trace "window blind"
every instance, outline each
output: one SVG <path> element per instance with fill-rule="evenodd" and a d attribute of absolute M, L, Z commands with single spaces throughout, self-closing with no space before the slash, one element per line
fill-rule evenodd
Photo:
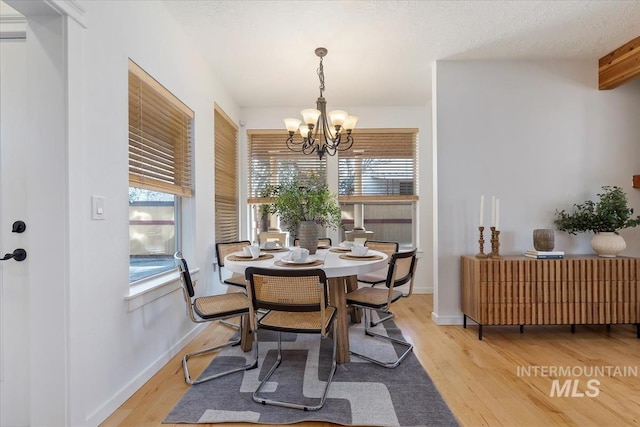
<path fill-rule="evenodd" d="M 214 122 L 215 134 L 215 225 L 216 241 L 223 242 L 238 241 L 239 235 L 238 206 L 239 206 L 238 193 L 237 150 L 237 135 L 238 129 L 234 122 L 215 104 Z"/>
<path fill-rule="evenodd" d="M 344 203 L 353 202 L 384 201 L 417 200 L 417 129 L 358 129 L 353 133 L 355 142 L 350 149 L 338 152 L 339 160 L 339 201 Z"/>
<path fill-rule="evenodd" d="M 129 61 L 129 182 L 131 186 L 185 196 L 192 196 L 192 173 L 191 166 L 193 111 L 132 61 Z"/>
<path fill-rule="evenodd" d="M 248 203 L 268 203 L 270 199 L 265 199 L 266 191 L 270 186 L 274 187 L 283 181 L 287 181 L 296 176 L 303 179 L 312 175 L 316 175 L 322 179 L 326 179 L 326 159 L 320 160 L 317 155 L 305 155 L 301 153 L 290 151 L 286 146 L 287 132 L 274 130 L 249 130 L 248 135 L 248 162 L 249 166 L 248 195 Z"/>

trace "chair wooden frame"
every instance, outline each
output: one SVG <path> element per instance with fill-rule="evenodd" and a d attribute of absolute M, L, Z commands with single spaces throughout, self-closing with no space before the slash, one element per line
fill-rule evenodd
<path fill-rule="evenodd" d="M 244 293 L 233 293 L 199 297 L 195 297 L 195 291 L 187 263 L 180 252 L 176 252 L 174 256 L 180 275 L 183 293 L 188 315 L 192 322 L 199 323 L 218 321 L 233 317 L 242 316 L 246 319 L 250 312 L 248 296 Z M 254 345 L 253 359 L 244 365 L 195 380 L 191 378 L 187 361 L 193 357 L 208 354 L 240 343 L 240 337 L 225 343 L 198 351 L 186 354 L 182 360 L 185 381 L 190 385 L 198 384 L 236 372 L 256 368 L 258 364 L 257 345 Z M 243 326 L 248 328 L 248 324 Z"/>
<path fill-rule="evenodd" d="M 323 406 L 337 366 L 336 357 L 335 321 L 337 309 L 328 303 L 328 284 L 324 271 L 317 269 L 284 270 L 249 267 L 245 271 L 251 303 L 251 313 L 252 329 L 256 334 L 256 347 L 260 329 L 278 331 L 278 352 L 276 360 L 253 394 L 253 400 L 259 403 L 287 407 L 309 411 L 318 410 Z M 330 370 L 323 393 L 317 405 L 312 405 L 264 397 L 261 392 L 281 363 L 283 358 L 281 332 L 318 334 L 323 340 L 333 333 L 333 350 Z M 260 317 L 256 316 L 258 310 L 266 310 L 266 314 Z"/>
<path fill-rule="evenodd" d="M 381 311 L 388 314 L 392 303 L 404 297 L 408 297 L 412 294 L 414 277 L 417 260 L 416 255 L 417 249 L 409 251 L 393 253 L 390 260 L 386 283 L 387 289 L 368 287 L 360 288 L 346 294 L 347 305 L 364 309 L 364 326 L 366 335 L 388 340 L 406 347 L 405 351 L 394 361 L 382 361 L 366 355 L 352 351 L 350 353 L 359 357 L 387 368 L 396 368 L 413 349 L 413 345 L 403 340 L 378 333 L 371 330 L 372 325 L 371 320 L 373 310 Z M 409 290 L 406 294 L 396 289 L 396 287 L 409 284 Z M 377 324 L 392 317 L 387 315 Z"/>

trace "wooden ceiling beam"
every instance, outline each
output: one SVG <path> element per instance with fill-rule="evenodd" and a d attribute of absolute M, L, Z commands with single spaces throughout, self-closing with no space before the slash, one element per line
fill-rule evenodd
<path fill-rule="evenodd" d="M 619 47 L 599 60 L 599 90 L 607 90 L 615 88 L 623 84 L 640 75 L 640 36 Z"/>

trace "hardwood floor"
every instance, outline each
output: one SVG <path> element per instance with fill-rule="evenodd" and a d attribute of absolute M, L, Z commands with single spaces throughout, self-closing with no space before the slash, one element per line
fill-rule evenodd
<path fill-rule="evenodd" d="M 526 327 L 522 335 L 516 326 L 485 327 L 482 342 L 477 339 L 478 326 L 438 326 L 431 321 L 432 295 L 414 295 L 395 304 L 396 322 L 407 338 L 415 344 L 415 352 L 462 426 L 617 426 L 640 425 L 640 339 L 636 338 L 635 327 L 630 325 L 613 326 L 609 329 L 603 326 L 577 326 L 573 335 L 568 326 L 550 326 Z M 160 423 L 188 388 L 183 377 L 180 357 L 176 357 L 106 420 L 101 426 L 172 426 Z M 226 326 L 210 325 L 184 351 L 208 346 L 227 338 L 231 332 Z M 191 373 L 196 376 L 210 361 L 205 360 Z M 326 423 L 302 423 L 306 426 L 330 426 Z M 252 424 L 229 423 L 224 426 L 248 426 Z M 568 375 L 560 369 L 572 371 Z"/>

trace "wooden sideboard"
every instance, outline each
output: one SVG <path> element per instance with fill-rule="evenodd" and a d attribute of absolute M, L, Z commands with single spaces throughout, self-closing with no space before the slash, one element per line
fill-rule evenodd
<path fill-rule="evenodd" d="M 472 256 L 463 256 L 461 260 L 462 306 L 465 329 L 468 317 L 479 325 L 479 339 L 482 339 L 482 325 L 519 325 L 522 333 L 524 325 L 570 325 L 573 332 L 576 324 L 636 324 L 636 336 L 640 339 L 640 258 L 625 257 L 607 258 L 586 255 L 582 256 L 567 256 L 562 259 L 534 259 L 521 256 L 506 256 L 502 259 L 479 259 Z"/>

